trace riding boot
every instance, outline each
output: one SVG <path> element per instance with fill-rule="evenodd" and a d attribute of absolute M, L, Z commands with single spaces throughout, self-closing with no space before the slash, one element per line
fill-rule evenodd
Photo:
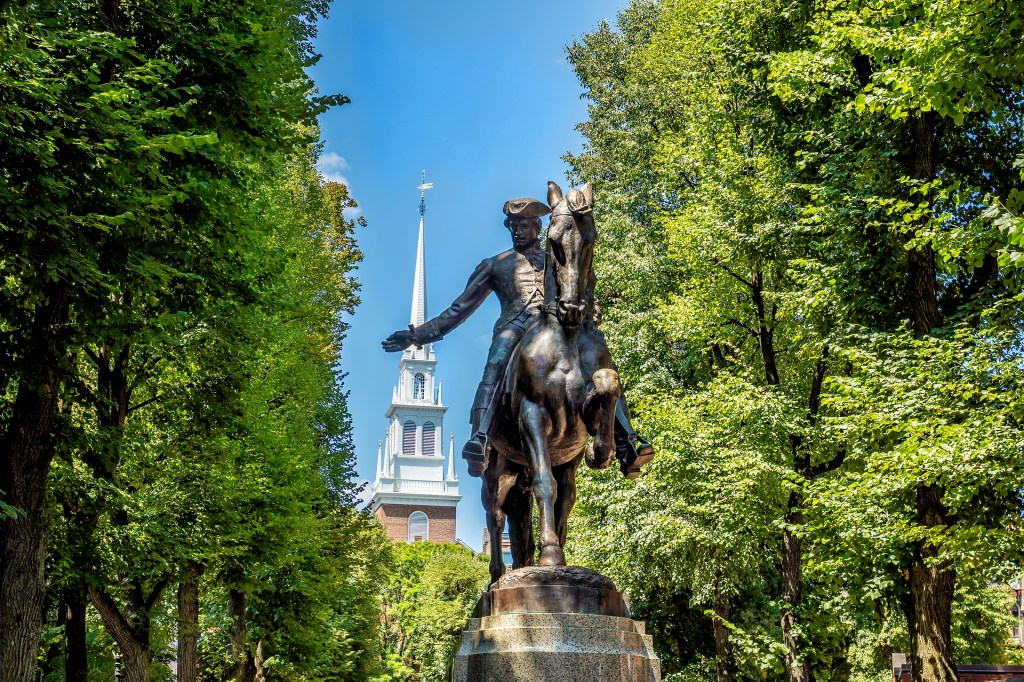
<path fill-rule="evenodd" d="M 477 391 L 471 411 L 471 425 L 472 435 L 462 449 L 462 456 L 467 462 L 470 475 L 476 477 L 481 476 L 485 466 L 486 440 L 486 429 L 489 425 L 488 410 L 494 391 L 494 386 L 489 384 L 481 384 Z"/>
<path fill-rule="evenodd" d="M 631 423 L 624 397 L 620 397 L 617 402 L 615 415 L 616 419 L 615 430 L 616 455 L 620 462 L 620 470 L 627 479 L 634 479 L 639 475 L 641 467 L 653 459 L 654 455 L 654 450 L 650 442 L 635 432 Z"/>

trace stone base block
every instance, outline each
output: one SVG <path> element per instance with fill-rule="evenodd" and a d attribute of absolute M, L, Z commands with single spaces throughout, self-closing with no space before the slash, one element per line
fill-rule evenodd
<path fill-rule="evenodd" d="M 622 595 L 610 579 L 590 569 L 576 566 L 562 566 L 544 567 L 532 566 L 517 569 L 504 574 L 483 596 L 477 616 L 488 616 L 513 613 L 532 613 L 536 612 L 586 614 L 629 617 L 628 607 Z"/>
<path fill-rule="evenodd" d="M 462 682 L 660 682 L 660 662 L 653 650 L 651 637 L 645 633 L 643 624 L 624 617 L 591 614 L 534 612 L 530 613 L 509 613 L 470 619 L 454 662 L 454 681 Z"/>

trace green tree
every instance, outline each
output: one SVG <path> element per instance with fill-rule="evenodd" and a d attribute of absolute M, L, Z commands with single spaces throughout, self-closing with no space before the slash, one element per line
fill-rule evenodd
<path fill-rule="evenodd" d="M 45 490 L 55 435 L 63 424 L 54 422 L 61 390 L 75 383 L 86 354 L 96 364 L 99 410 L 114 418 L 107 437 L 120 430 L 129 409 L 127 378 L 145 369 L 145 353 L 131 354 L 173 331 L 177 314 L 196 314 L 212 300 L 250 295 L 254 273 L 242 271 L 239 255 L 247 249 L 255 227 L 238 208 L 245 205 L 246 156 L 270 156 L 308 144 L 316 112 L 343 99 L 309 97 L 312 87 L 303 69 L 314 58 L 309 46 L 315 15 L 325 9 L 322 3 L 280 2 L 205 4 L 150 2 L 126 4 L 114 0 L 97 3 L 4 3 L 0 50 L 5 67 L 0 78 L 3 175 L 0 184 L 0 229 L 2 290 L 0 377 L 3 401 L 0 435 L 0 483 L 6 506 L 22 513 L 0 527 L 0 639 L 10 643 L 0 654 L 0 677 L 27 681 L 32 675 L 41 622 L 46 529 Z"/>
<path fill-rule="evenodd" d="M 89 594 L 125 654 L 126 674 L 147 675 L 151 655 L 146 624 L 159 602 L 160 590 L 178 577 L 182 584 L 192 583 L 189 627 L 197 629 L 197 574 L 202 573 L 227 590 L 229 619 L 220 625 L 231 634 L 223 666 L 236 679 L 252 679 L 265 660 L 274 660 L 283 676 L 292 664 L 305 675 L 326 667 L 357 678 L 367 662 L 335 660 L 342 654 L 327 647 L 328 623 L 347 612 L 332 596 L 343 589 L 342 575 L 359 576 L 365 545 L 359 529 L 365 522 L 352 519 L 351 458 L 347 412 L 335 370 L 345 327 L 339 313 L 353 310 L 355 287 L 349 273 L 360 256 L 351 240 L 352 223 L 341 214 L 350 201 L 342 188 L 321 182 L 313 167 L 313 156 L 305 155 L 278 169 L 264 163 L 250 208 L 269 230 L 258 249 L 243 257 L 261 265 L 260 295 L 247 303 L 222 302 L 191 333 L 180 358 L 188 363 L 182 372 L 166 366 L 154 391 L 163 395 L 127 424 L 128 444 L 118 457 L 119 477 L 110 481 L 109 514 L 101 520 L 95 538 L 106 553 Z M 365 600 L 348 603 L 350 615 L 366 608 Z M 196 657 L 182 647 L 178 653 L 185 661 Z M 346 656 L 365 657 L 367 646 Z"/>
<path fill-rule="evenodd" d="M 972 572 L 991 557 L 1012 558 L 1012 530 L 1021 500 L 1006 487 L 1019 477 L 1012 454 L 1020 443 L 1012 388 L 1018 378 L 1018 273 L 1014 267 L 1020 119 L 1019 17 L 978 7 L 968 20 L 950 3 L 795 4 L 636 2 L 620 15 L 617 32 L 605 24 L 568 49 L 590 102 L 584 154 L 569 157 L 573 179 L 596 183 L 601 236 L 597 264 L 604 330 L 635 402 L 636 419 L 653 434 L 661 453 L 644 483 L 626 484 L 595 475 L 586 485 L 602 504 L 579 507 L 584 543 L 574 550 L 643 594 L 654 585 L 678 584 L 708 608 L 715 590 L 738 597 L 740 584 L 758 585 L 778 608 L 778 635 L 761 620 L 749 633 L 735 623 L 718 630 L 719 677 L 727 678 L 745 665 L 784 671 L 790 679 L 844 675 L 845 654 L 862 623 L 864 599 L 897 600 L 906 612 L 916 676 L 942 680 L 952 668 L 949 622 L 956 565 Z M 639 568 L 605 550 L 610 526 L 639 551 Z M 934 93 L 934 103 L 914 109 L 907 102 L 926 93 Z M 916 346 L 906 335 L 935 337 Z"/>
<path fill-rule="evenodd" d="M 621 16 L 619 37 L 605 27 L 569 51 L 592 100 L 586 153 L 570 159 L 580 179 L 597 179 L 602 199 L 602 242 L 609 231 L 616 243 L 601 250 L 598 277 L 608 330 L 627 384 L 638 394 L 637 417 L 652 429 L 663 455 L 651 469 L 651 485 L 620 493 L 630 501 L 613 518 L 652 554 L 640 566 L 658 565 L 656 555 L 671 551 L 672 564 L 658 564 L 675 575 L 657 578 L 660 584 L 676 582 L 690 592 L 693 603 L 713 610 L 720 679 L 731 679 L 739 669 L 774 669 L 781 653 L 790 679 L 810 679 L 808 625 L 799 621 L 805 613 L 800 526 L 804 485 L 842 465 L 844 453 L 820 422 L 821 390 L 831 368 L 828 339 L 836 320 L 827 283 L 813 279 L 821 254 L 798 226 L 797 168 L 785 153 L 785 126 L 767 86 L 768 54 L 791 39 L 779 5 L 759 3 L 639 2 Z M 730 601 L 751 584 L 779 584 L 778 617 L 783 649 L 774 644 L 774 628 L 740 634 L 730 613 Z M 650 262 L 658 250 L 666 253 L 660 275 L 623 290 L 619 280 L 635 276 L 633 262 Z M 648 349 L 624 342 L 640 325 L 661 341 Z M 605 65 L 608 42 L 622 50 L 613 66 Z M 635 204 L 623 215 L 617 208 L 624 199 Z M 618 231 L 643 237 L 618 241 Z M 640 320 L 629 309 L 650 311 Z"/>
<path fill-rule="evenodd" d="M 1014 494 L 991 500 L 1018 433 L 1012 406 L 982 399 L 991 383 L 987 372 L 967 377 L 955 371 L 948 381 L 978 392 L 981 402 L 947 392 L 935 370 L 965 359 L 988 363 L 996 377 L 1014 383 L 997 358 L 1017 354 L 1016 344 L 1005 336 L 1018 328 L 1019 274 L 1014 264 L 1013 229 L 999 230 L 982 207 L 993 201 L 1006 207 L 1019 179 L 1011 165 L 1021 152 L 1022 97 L 1024 52 L 1021 47 L 1022 16 L 1009 5 L 949 2 L 923 3 L 896 1 L 874 3 L 827 2 L 794 14 L 803 44 L 772 56 L 772 86 L 797 125 L 793 133 L 812 193 L 804 219 L 839 238 L 837 245 L 851 244 L 854 234 L 871 236 L 863 252 L 876 269 L 876 286 L 847 294 L 872 316 L 855 321 L 885 330 L 878 338 L 856 339 L 855 344 L 874 348 L 872 364 L 899 357 L 898 387 L 849 408 L 854 423 L 880 409 L 881 439 L 851 443 L 866 464 L 863 485 L 888 489 L 901 503 L 898 527 L 888 526 L 897 569 L 894 581 L 910 631 L 910 654 L 916 680 L 956 680 L 950 621 L 959 563 L 999 545 L 1007 516 L 1016 514 L 1020 503 Z M 919 411 L 910 387 L 936 381 L 938 403 Z M 893 397 L 910 401 L 902 415 Z M 909 333 L 921 340 L 919 345 L 900 337 Z M 951 458 L 942 453 L 951 446 L 958 450 Z"/>
<path fill-rule="evenodd" d="M 489 580 L 486 563 L 471 551 L 457 545 L 424 542 L 394 543 L 387 571 L 388 579 L 381 594 L 381 650 L 387 669 L 378 679 L 382 682 L 417 680 L 425 682 L 442 682 L 458 648 L 461 633 Z"/>

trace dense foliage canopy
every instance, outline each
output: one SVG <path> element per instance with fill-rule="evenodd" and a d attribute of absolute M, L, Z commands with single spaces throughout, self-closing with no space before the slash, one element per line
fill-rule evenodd
<path fill-rule="evenodd" d="M 1024 18 L 1010 4 L 985 2 L 841 2 L 637 0 L 620 14 L 616 29 L 605 24 L 568 48 L 590 104 L 584 153 L 568 157 L 575 180 L 595 183 L 601 239 L 597 267 L 604 328 L 635 407 L 635 416 L 659 446 L 659 458 L 635 485 L 594 474 L 581 486 L 573 557 L 609 571 L 638 596 L 639 611 L 659 629 L 666 670 L 701 671 L 714 656 L 719 679 L 784 675 L 788 680 L 885 676 L 892 650 L 909 653 L 916 679 L 953 680 L 955 662 L 993 662 L 1010 657 L 1002 583 L 1020 571 L 1022 446 L 1020 390 L 1021 271 L 1017 264 L 1024 111 Z M 709 614 L 714 641 L 692 634 L 693 609 Z M 953 614 L 980 608 L 988 615 L 965 630 Z"/>
<path fill-rule="evenodd" d="M 0 679 L 56 679 L 81 680 L 110 671 L 116 649 L 124 680 L 166 677 L 176 659 L 179 679 L 367 679 L 377 670 L 377 575 L 368 567 L 388 551 L 383 535 L 355 507 L 349 417 L 337 364 L 346 327 L 340 318 L 357 304 L 355 223 L 345 212 L 357 207 L 344 187 L 319 176 L 317 114 L 346 98 L 319 95 L 304 70 L 317 59 L 310 46 L 324 1 L 197 2 L 6 2 L 0 5 L 0 434 L 0 493 L 6 518 L 0 525 Z"/>

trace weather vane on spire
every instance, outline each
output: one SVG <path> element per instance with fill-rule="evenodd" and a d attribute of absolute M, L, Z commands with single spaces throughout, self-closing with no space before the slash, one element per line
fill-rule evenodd
<path fill-rule="evenodd" d="M 425 214 L 426 207 L 425 206 L 425 191 L 433 188 L 433 183 L 427 183 L 425 179 L 426 172 L 424 168 L 422 171 L 422 181 L 420 186 L 417 187 L 421 190 L 420 213 L 422 219 Z"/>

